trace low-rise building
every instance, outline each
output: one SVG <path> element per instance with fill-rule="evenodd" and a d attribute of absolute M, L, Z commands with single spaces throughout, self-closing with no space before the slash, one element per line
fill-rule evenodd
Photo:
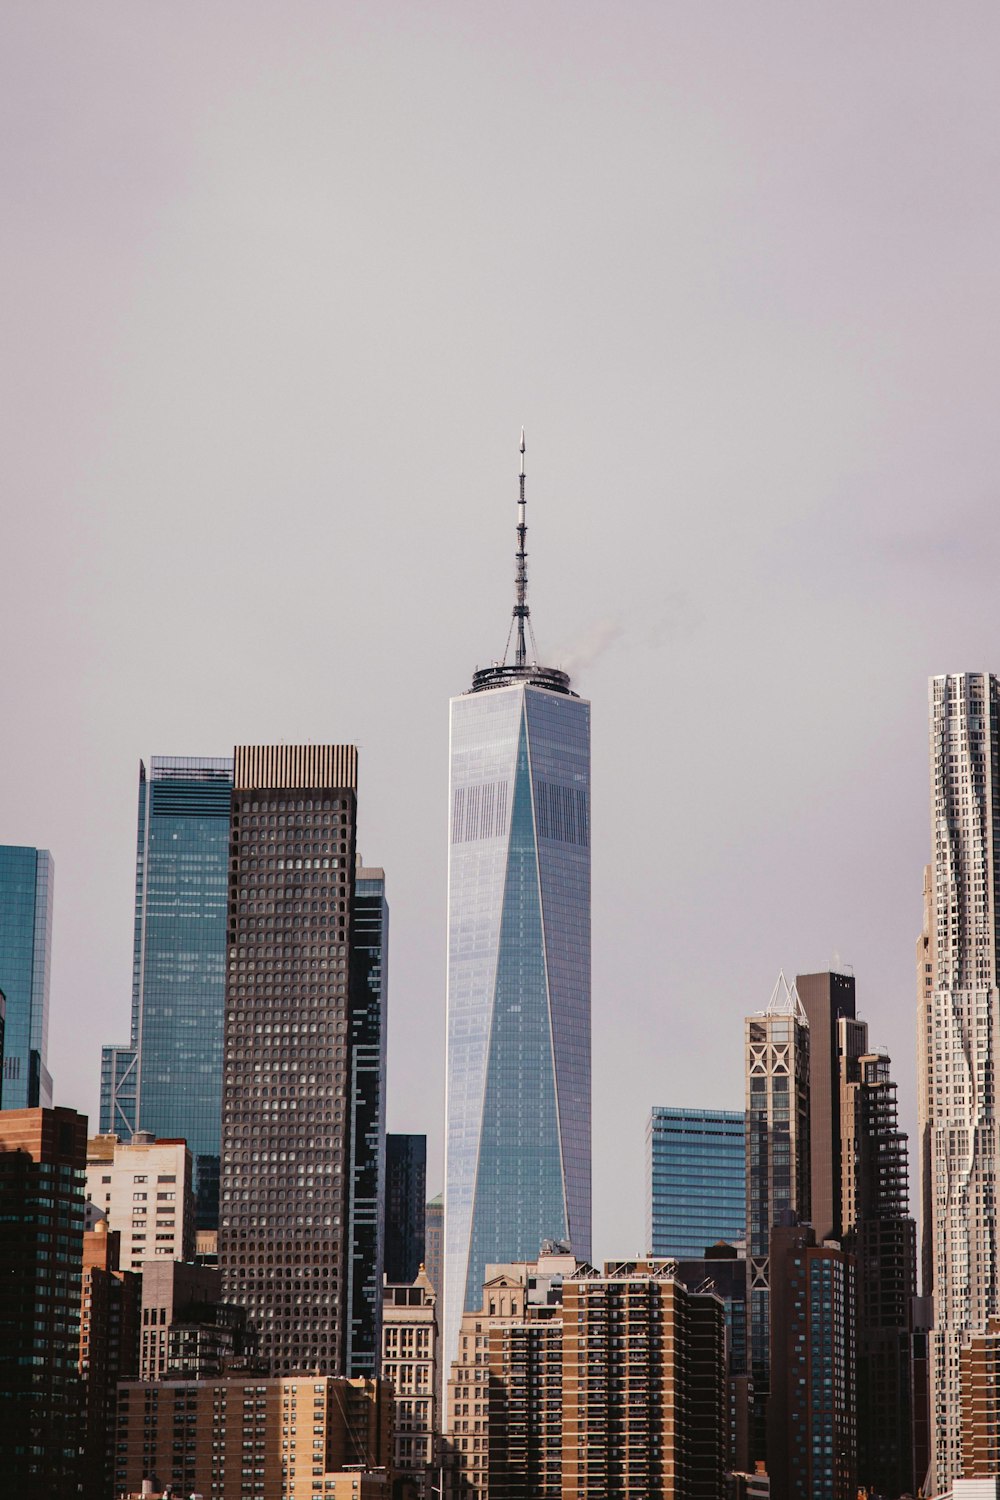
<path fill-rule="evenodd" d="M 162 1259 L 193 1260 L 195 1252 L 195 1214 L 192 1187 L 192 1159 L 185 1140 L 161 1140 L 145 1132 L 138 1132 L 128 1144 L 111 1135 L 91 1137 L 87 1149 L 88 1229 L 101 1219 L 107 1220 L 109 1231 L 120 1233 L 122 1269 L 140 1270 L 143 1262 Z"/>
<path fill-rule="evenodd" d="M 155 1494 L 169 1487 L 182 1494 L 200 1493 L 207 1500 L 339 1500 L 382 1500 L 392 1483 L 392 1394 L 385 1381 L 301 1375 L 276 1379 L 237 1377 L 198 1381 L 125 1382 L 119 1385 L 116 1444 L 115 1493 L 140 1494 L 146 1480 Z"/>
<path fill-rule="evenodd" d="M 664 1260 L 606 1264 L 603 1274 L 556 1249 L 533 1263 L 489 1267 L 480 1311 L 464 1315 L 449 1385 L 449 1490 L 463 1500 L 661 1500 L 723 1500 L 728 1418 L 725 1311 L 721 1299 L 713 1291 L 689 1290 L 675 1275 L 675 1262 Z"/>
<path fill-rule="evenodd" d="M 221 1302 L 221 1274 L 216 1267 L 168 1260 L 144 1263 L 142 1277 L 141 1344 L 138 1379 L 147 1381 L 167 1378 L 189 1380 L 210 1379 L 234 1369 L 267 1372 L 256 1357 L 256 1343 L 248 1333 L 245 1309 Z"/>
<path fill-rule="evenodd" d="M 962 1472 L 966 1479 L 984 1479 L 1000 1474 L 1000 1441 L 997 1436 L 1000 1421 L 1000 1318 L 990 1318 L 985 1331 L 970 1334 L 960 1354 L 961 1398 Z"/>
<path fill-rule="evenodd" d="M 578 1263 L 572 1255 L 553 1247 L 553 1253 L 543 1253 L 536 1262 L 488 1265 L 481 1310 L 464 1313 L 460 1329 L 457 1359 L 453 1362 L 448 1380 L 446 1460 L 451 1492 L 465 1500 L 485 1500 L 489 1494 L 490 1444 L 490 1331 L 551 1316 L 558 1303 L 563 1279 L 576 1273 Z M 495 1466 L 501 1459 L 495 1444 L 493 1458 Z M 494 1405 L 492 1421 L 502 1420 Z"/>
<path fill-rule="evenodd" d="M 691 1292 L 675 1276 L 671 1261 L 605 1263 L 603 1276 L 585 1271 L 567 1279 L 562 1286 L 562 1492 L 579 1500 L 627 1500 L 637 1494 L 655 1500 L 723 1500 L 727 1437 L 726 1340 L 723 1304 L 714 1292 Z"/>
<path fill-rule="evenodd" d="M 141 1277 L 136 1273 L 119 1270 L 119 1240 L 101 1221 L 94 1230 L 84 1233 L 79 1359 L 79 1370 L 83 1386 L 84 1428 L 81 1451 L 81 1481 L 83 1500 L 105 1500 L 112 1493 L 113 1447 L 117 1381 L 135 1378 L 138 1372 L 138 1338 Z"/>
<path fill-rule="evenodd" d="M 387 1285 L 384 1290 L 382 1334 L 382 1377 L 393 1386 L 395 1401 L 395 1432 L 394 1465 L 398 1478 L 409 1481 L 411 1492 L 420 1500 L 429 1496 L 432 1472 L 436 1459 L 436 1434 L 440 1431 L 437 1401 L 439 1332 L 437 1320 L 437 1296 L 422 1265 L 413 1284 Z"/>

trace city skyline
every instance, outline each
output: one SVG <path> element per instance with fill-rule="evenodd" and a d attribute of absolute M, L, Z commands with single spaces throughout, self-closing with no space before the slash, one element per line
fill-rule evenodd
<path fill-rule="evenodd" d="M 738 1108 L 742 1057 L 730 1027 L 785 972 L 854 963 L 873 1033 L 894 1056 L 904 1123 L 915 1140 L 912 958 L 926 857 L 925 681 L 933 672 L 990 668 L 989 582 L 996 572 L 993 285 L 1000 224 L 991 192 L 996 16 L 983 5 L 944 17 L 919 4 L 904 17 L 849 5 L 834 17 L 638 8 L 608 31 L 595 16 L 488 11 L 459 25 L 391 10 L 392 26 L 296 9 L 275 53 L 273 17 L 257 6 L 179 19 L 169 40 L 154 18 L 98 6 L 53 28 L 45 5 L 11 16 L 3 69 L 12 112 L 12 347 L 22 352 L 9 406 L 13 550 L 0 674 L 9 718 L 0 811 L 5 842 L 51 848 L 57 867 L 50 1058 L 58 1101 L 97 1114 L 98 1045 L 120 1035 L 131 983 L 135 764 L 145 749 L 226 756 L 236 741 L 360 740 L 367 770 L 361 846 L 385 862 L 394 914 L 392 966 L 408 987 L 391 1023 L 389 1128 L 428 1133 L 428 1193 L 441 1189 L 444 1004 L 445 702 L 490 655 L 508 589 L 508 453 L 523 420 L 546 513 L 530 560 L 546 619 L 540 647 L 600 709 L 594 739 L 595 1255 L 643 1248 L 643 1123 L 652 1104 Z"/>

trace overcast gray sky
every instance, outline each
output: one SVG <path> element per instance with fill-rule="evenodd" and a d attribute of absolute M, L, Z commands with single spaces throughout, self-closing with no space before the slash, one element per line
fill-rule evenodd
<path fill-rule="evenodd" d="M 65 3 L 9 0 L 0 11 L 3 532 L 0 841 L 51 847 L 57 864 L 51 1056 L 58 1102 L 96 1111 L 100 1043 L 128 1035 L 137 760 L 146 754 L 226 754 L 237 741 L 355 740 L 361 748 L 361 850 L 387 869 L 392 916 L 389 1128 L 429 1133 L 432 1191 L 442 1185 L 447 699 L 504 646 L 510 610 L 518 426 L 527 427 L 531 604 L 541 656 L 569 667 L 593 703 L 595 1254 L 642 1250 L 644 1123 L 652 1103 L 742 1107 L 742 1015 L 765 1004 L 777 974 L 852 962 L 874 1038 L 890 1046 L 912 1125 L 914 960 L 927 832 L 926 676 L 939 670 L 1000 669 L 998 628 L 1000 12 L 993 3 L 654 3 L 608 4 Z"/>

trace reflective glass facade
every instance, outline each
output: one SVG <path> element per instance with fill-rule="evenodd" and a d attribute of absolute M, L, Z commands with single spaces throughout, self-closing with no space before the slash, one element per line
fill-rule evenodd
<path fill-rule="evenodd" d="M 359 866 L 356 870 L 350 972 L 351 1008 L 351 1074 L 350 1109 L 351 1166 L 349 1212 L 348 1302 L 351 1310 L 347 1331 L 346 1374 L 351 1377 L 378 1375 L 381 1351 L 385 1169 L 385 1102 L 389 909 L 386 899 L 384 870 Z"/>
<path fill-rule="evenodd" d="M 462 1311 L 479 1307 L 486 1264 L 536 1259 L 544 1239 L 567 1242 L 580 1260 L 590 1257 L 590 704 L 571 695 L 532 685 L 526 679 L 455 698 L 451 705 L 447 1114 L 445 1214 L 445 1363 L 454 1357 Z"/>
<path fill-rule="evenodd" d="M 217 1225 L 221 1106 L 229 828 L 233 762 L 227 758 L 152 757 L 150 775 L 140 764 L 131 1043 L 102 1050 L 101 1127 L 128 1140 L 137 1128 L 161 1137 L 187 1139 L 194 1162 L 198 1227 L 211 1228 Z"/>
<path fill-rule="evenodd" d="M 386 1282 L 397 1285 L 413 1283 L 426 1259 L 425 1227 L 426 1207 L 426 1136 L 414 1134 L 386 1134 L 385 1245 L 384 1268 Z"/>
<path fill-rule="evenodd" d="M 656 1257 L 697 1258 L 718 1241 L 734 1242 L 743 1239 L 745 1231 L 745 1117 L 743 1112 L 654 1107 L 647 1128 L 647 1232 L 649 1253 Z"/>
<path fill-rule="evenodd" d="M 114 1134 L 129 1142 L 136 1131 L 137 1050 L 130 1043 L 106 1045 L 102 1047 L 99 1126 L 101 1134 Z"/>
<path fill-rule="evenodd" d="M 52 907 L 54 876 L 53 858 L 48 851 L 22 846 L 0 846 L 0 990 L 6 997 L 2 1101 L 3 1109 L 51 1108 L 52 1090 L 47 1060 Z"/>

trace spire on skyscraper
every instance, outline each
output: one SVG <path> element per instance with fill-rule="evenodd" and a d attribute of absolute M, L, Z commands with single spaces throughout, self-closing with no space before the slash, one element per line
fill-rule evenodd
<path fill-rule="evenodd" d="M 789 1015 L 808 1026 L 808 1018 L 801 1002 L 795 982 L 789 986 L 781 970 L 765 1011 L 761 1013 L 768 1016 L 781 1015 Z"/>
<path fill-rule="evenodd" d="M 523 669 L 527 663 L 525 624 L 531 636 L 533 651 L 537 657 L 537 651 L 530 622 L 530 608 L 527 603 L 527 555 L 525 546 L 527 526 L 526 520 L 525 473 L 525 433 L 522 425 L 520 437 L 519 499 L 518 508 L 516 563 L 515 572 L 515 601 L 512 619 L 512 630 L 516 623 L 517 637 L 515 652 L 515 666 Z"/>
<path fill-rule="evenodd" d="M 520 436 L 519 491 L 515 562 L 515 599 L 506 645 L 502 659 L 493 661 L 490 667 L 476 669 L 473 680 L 473 692 L 511 685 L 514 681 L 523 680 L 562 694 L 571 694 L 569 675 L 560 669 L 538 666 L 537 649 L 530 618 L 530 608 L 527 602 L 526 501 L 525 488 L 525 434 L 522 426 Z M 508 662 L 508 656 L 516 628 L 513 664 Z M 532 656 L 529 662 L 527 647 L 530 638 Z"/>

